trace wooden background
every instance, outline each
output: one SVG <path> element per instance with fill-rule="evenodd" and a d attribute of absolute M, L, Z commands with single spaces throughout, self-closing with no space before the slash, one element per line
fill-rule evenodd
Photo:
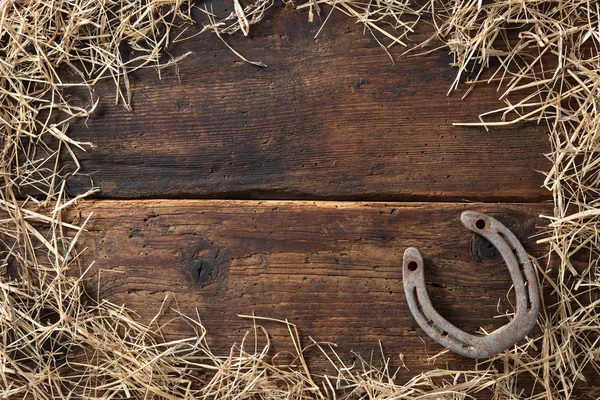
<path fill-rule="evenodd" d="M 161 80 L 153 69 L 131 74 L 134 112 L 113 105 L 114 89 L 108 82 L 99 85 L 96 94 L 104 99 L 93 117 L 72 127 L 72 138 L 96 143 L 96 150 L 78 153 L 84 174 L 68 180 L 71 193 L 89 190 L 91 181 L 103 191 L 81 211 L 95 213 L 84 241 L 84 265 L 96 260 L 89 284 L 91 293 L 131 307 L 147 322 L 156 312 L 168 292 L 170 305 L 194 315 L 197 308 L 215 351 L 224 354 L 234 342 L 239 342 L 252 322 L 236 317 L 241 313 L 289 320 L 299 326 L 303 338 L 337 342 L 340 355 L 351 362 L 352 351 L 367 357 L 381 345 L 396 367 L 402 353 L 407 367 L 398 374 L 400 382 L 432 367 L 475 368 L 475 361 L 447 353 L 432 364 L 428 358 L 443 349 L 427 337 L 412 319 L 403 292 L 400 263 L 404 249 L 416 245 L 424 255 L 431 298 L 441 314 L 464 330 L 501 327 L 507 320 L 498 316 L 512 309 L 506 296 L 511 283 L 508 271 L 496 254 L 459 224 L 459 214 L 468 209 L 488 212 L 510 227 L 531 254 L 542 258 L 548 249 L 534 243 L 544 223 L 538 215 L 552 213 L 551 194 L 541 187 L 549 144 L 544 126 L 524 125 L 487 131 L 477 128 L 453 127 L 452 122 L 474 122 L 479 113 L 501 106 L 495 87 L 481 87 L 463 101 L 460 93 L 445 95 L 455 76 L 450 57 L 444 50 L 418 57 L 399 57 L 403 49 L 392 49 L 395 66 L 376 42 L 353 20 L 334 13 L 317 39 L 313 38 L 321 23 L 307 24 L 307 14 L 277 9 L 246 38 L 239 34 L 226 40 L 249 59 L 265 62 L 269 68 L 258 68 L 242 62 L 213 35 L 204 34 L 170 49 L 175 56 L 192 51 L 177 67 L 163 70 Z M 267 323 L 277 350 L 293 350 L 285 327 Z M 326 361 L 312 350 L 307 355 L 316 369 L 325 368 Z M 174 337 L 190 335 L 185 326 L 172 326 L 170 332 Z M 599 395 L 600 391 L 590 382 L 582 385 L 582 393 Z M 425 30 L 413 37 L 416 42 L 429 36 Z"/>

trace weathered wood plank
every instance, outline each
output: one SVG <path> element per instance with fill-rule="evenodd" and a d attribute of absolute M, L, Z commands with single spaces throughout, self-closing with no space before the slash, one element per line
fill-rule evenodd
<path fill-rule="evenodd" d="M 101 269 L 100 296 L 128 306 L 139 313 L 143 320 L 150 321 L 169 292 L 169 306 L 177 305 L 183 312 L 195 315 L 197 309 L 209 331 L 209 341 L 217 352 L 226 352 L 231 344 L 240 341 L 251 322 L 238 318 L 237 314 L 252 314 L 289 320 L 299 326 L 303 337 L 336 342 L 341 355 L 350 359 L 352 350 L 367 356 L 381 342 L 393 365 L 398 365 L 398 354 L 403 354 L 409 371 L 403 370 L 399 379 L 408 378 L 422 370 L 431 368 L 426 359 L 442 348 L 423 334 L 413 320 L 404 297 L 401 275 L 401 256 L 408 246 L 421 248 L 426 262 L 428 286 L 433 302 L 442 315 L 463 329 L 473 332 L 481 326 L 489 330 L 504 324 L 507 319 L 494 317 L 511 309 L 505 296 L 512 283 L 508 271 L 500 259 L 485 250 L 459 222 L 460 212 L 469 209 L 483 211 L 496 217 L 513 231 L 531 255 L 543 257 L 547 249 L 534 243 L 540 214 L 551 212 L 551 204 L 527 204 L 367 203 L 275 201 L 104 201 L 84 203 L 82 212 L 96 211 L 81 244 L 88 247 L 81 260 L 83 267 L 95 260 L 89 283 L 91 295 L 96 296 L 97 274 Z M 286 329 L 275 324 L 268 325 L 277 350 L 292 350 Z M 449 354 L 441 357 L 436 365 L 456 368 L 474 368 L 474 361 Z M 175 337 L 190 335 L 190 329 L 183 326 L 172 326 L 170 333 Z M 316 369 L 324 366 L 324 359 L 309 351 Z M 474 260 L 472 247 L 479 249 L 478 261 Z M 192 276 L 186 275 L 194 267 L 199 268 Z"/>
<path fill-rule="evenodd" d="M 392 48 L 395 66 L 376 42 L 353 20 L 334 13 L 317 39 L 313 39 L 321 23 L 308 24 L 306 13 L 278 10 L 252 31 L 250 37 L 234 36 L 226 40 L 248 58 L 265 62 L 269 68 L 263 69 L 243 63 L 213 35 L 206 33 L 172 48 L 173 55 L 194 51 L 174 69 L 163 70 L 161 80 L 153 69 L 130 74 L 135 112 L 128 112 L 111 104 L 115 91 L 109 82 L 101 83 L 96 92 L 105 99 L 94 116 L 73 126 L 72 137 L 96 143 L 97 148 L 79 155 L 83 168 L 102 189 L 102 198 L 213 198 L 441 201 L 483 200 L 528 202 L 549 199 L 549 193 L 540 187 L 543 177 L 539 172 L 550 168 L 543 155 L 549 149 L 544 127 L 529 125 L 499 128 L 488 134 L 483 129 L 452 127 L 451 122 L 475 122 L 478 114 L 501 106 L 494 85 L 476 90 L 464 101 L 459 94 L 445 96 L 454 76 L 450 58 L 443 50 L 419 57 L 399 57 L 404 49 Z M 71 191 L 80 192 L 89 189 L 90 179 L 82 177 L 69 179 Z M 428 31 L 415 34 L 415 41 L 428 37 Z"/>

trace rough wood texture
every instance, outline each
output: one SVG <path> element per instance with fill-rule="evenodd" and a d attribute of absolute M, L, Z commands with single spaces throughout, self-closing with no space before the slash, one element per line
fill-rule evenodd
<path fill-rule="evenodd" d="M 309 335 L 317 340 L 337 342 L 341 355 L 349 361 L 352 350 L 367 357 L 380 340 L 395 366 L 399 364 L 398 354 L 404 354 L 408 370 L 401 370 L 400 380 L 408 379 L 423 370 L 432 368 L 426 359 L 442 349 L 420 330 L 410 314 L 403 292 L 400 258 L 408 246 L 417 246 L 425 257 L 428 288 L 438 311 L 462 329 L 473 332 L 481 326 L 489 330 L 503 325 L 507 319 L 494 317 L 511 309 L 505 296 L 512 283 L 507 269 L 499 257 L 460 225 L 459 214 L 466 209 L 480 210 L 495 216 L 514 232 L 531 255 L 543 256 L 547 249 L 533 244 L 539 214 L 551 212 L 551 206 L 540 204 L 457 204 L 381 203 L 209 201 L 100 201 L 84 205 L 82 212 L 95 211 L 82 245 L 89 247 L 81 260 L 83 267 L 96 260 L 89 283 L 91 294 L 96 296 L 97 272 L 101 269 L 100 296 L 127 305 L 148 321 L 160 307 L 166 293 L 171 293 L 169 305 L 193 315 L 197 309 L 209 331 L 209 341 L 217 352 L 226 352 L 231 344 L 240 341 L 251 322 L 238 318 L 236 314 L 253 314 L 289 320 L 298 325 L 305 340 Z M 292 350 L 287 331 L 277 324 L 267 324 L 278 350 Z M 456 368 L 474 368 L 474 361 L 447 353 L 435 365 Z M 325 363 L 317 352 L 309 352 L 312 368 L 323 368 Z M 190 335 L 185 326 L 173 326 L 170 331 L 173 336 Z M 552 297 L 547 293 L 547 304 L 553 303 Z"/>
<path fill-rule="evenodd" d="M 233 342 L 239 342 L 252 323 L 237 317 L 241 313 L 288 319 L 300 326 L 303 338 L 337 342 L 340 354 L 350 361 L 352 351 L 367 356 L 381 344 L 395 367 L 402 353 L 409 370 L 400 370 L 400 382 L 432 367 L 427 358 L 442 349 L 420 331 L 409 312 L 402 289 L 401 255 L 409 245 L 420 248 L 426 260 L 428 289 L 439 312 L 462 329 L 473 332 L 481 326 L 490 331 L 507 320 L 492 317 L 511 309 L 506 297 L 511 281 L 507 269 L 487 244 L 462 228 L 458 217 L 465 208 L 489 212 L 512 229 L 532 255 L 543 256 L 548 249 L 533 244 L 540 213 L 552 213 L 552 205 L 536 203 L 551 197 L 541 186 L 549 147 L 544 126 L 525 125 L 499 128 L 487 134 L 483 129 L 454 127 L 450 123 L 475 121 L 478 114 L 501 106 L 494 86 L 477 89 L 464 101 L 459 94 L 445 96 L 454 76 L 449 55 L 440 51 L 416 58 L 399 57 L 402 49 L 392 49 L 395 65 L 359 24 L 334 12 L 318 39 L 313 38 L 321 23 L 307 24 L 306 14 L 277 9 L 246 38 L 239 35 L 226 40 L 249 59 L 266 62 L 265 70 L 243 63 L 210 33 L 173 47 L 173 55 L 194 51 L 174 69 L 163 70 L 161 80 L 153 69 L 131 74 L 134 113 L 111 105 L 115 89 L 108 83 L 100 84 L 96 93 L 105 98 L 92 118 L 72 126 L 73 139 L 94 142 L 98 148 L 78 155 L 84 170 L 102 190 L 98 197 L 138 201 L 104 200 L 85 204 L 82 212 L 96 211 L 83 241 L 88 248 L 81 260 L 83 267 L 96 260 L 89 282 L 90 293 L 129 306 L 148 322 L 170 292 L 169 305 L 193 315 L 197 307 L 209 332 L 209 340 L 217 352 L 227 352 Z M 138 200 L 142 198 L 304 199 L 410 201 L 414 203 L 358 203 L 286 201 Z M 285 327 L 267 323 L 277 350 L 293 350 Z M 448 353 L 435 366 L 468 369 L 476 363 Z M 75 193 L 89 190 L 88 176 L 69 178 L 69 189 Z M 421 201 L 519 201 L 530 204 L 419 203 Z M 326 364 L 316 351 L 308 351 L 312 368 L 321 369 Z M 600 388 L 582 385 L 581 393 L 600 397 Z M 189 335 L 184 325 L 169 328 L 172 336 Z M 428 36 L 427 31 L 415 34 L 416 42 Z M 85 94 L 72 93 L 85 103 Z M 549 305 L 555 300 L 546 292 Z"/>
<path fill-rule="evenodd" d="M 173 55 L 195 52 L 173 69 L 162 70 L 162 81 L 153 68 L 129 75 L 133 91 L 134 113 L 111 105 L 115 89 L 106 81 L 96 90 L 104 100 L 92 118 L 73 127 L 73 138 L 97 143 L 97 149 L 79 154 L 83 168 L 102 189 L 101 198 L 200 198 L 442 201 L 536 201 L 549 199 L 549 193 L 540 187 L 543 177 L 539 172 L 550 169 L 544 155 L 549 149 L 544 126 L 523 125 L 486 132 L 482 129 L 452 127 L 451 122 L 475 122 L 479 113 L 501 106 L 495 86 L 478 88 L 465 100 L 460 100 L 461 93 L 445 96 L 456 71 L 448 65 L 453 61 L 443 50 L 419 57 L 399 57 L 404 49 L 394 48 L 395 66 L 376 42 L 353 20 L 334 13 L 317 39 L 313 38 L 321 23 L 308 24 L 306 13 L 275 10 L 261 25 L 254 27 L 249 38 L 238 35 L 226 40 L 249 59 L 266 62 L 266 70 L 243 63 L 213 35 L 207 33 L 172 48 Z M 75 192 L 87 191 L 91 182 L 88 177 L 70 178 L 70 189 Z M 416 42 L 429 36 L 429 31 L 413 36 Z"/>

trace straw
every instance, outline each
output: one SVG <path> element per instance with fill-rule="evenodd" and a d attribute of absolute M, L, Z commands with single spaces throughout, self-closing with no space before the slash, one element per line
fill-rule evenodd
<path fill-rule="evenodd" d="M 368 359 L 356 354 L 357 363 L 347 366 L 333 344 L 314 341 L 302 345 L 299 330 L 291 321 L 244 315 L 252 325 L 247 334 L 227 354 L 217 355 L 208 347 L 199 311 L 193 318 L 167 306 L 173 295 L 168 293 L 152 321 L 141 321 L 133 311 L 100 298 L 91 300 L 85 290 L 91 265 L 80 265 L 79 241 L 91 216 L 77 216 L 77 205 L 95 190 L 71 198 L 65 180 L 80 171 L 75 151 L 90 150 L 93 144 L 74 140 L 68 135 L 71 121 L 90 116 L 100 100 L 92 95 L 95 83 L 110 79 L 116 88 L 112 102 L 129 109 L 133 106 L 129 76 L 137 69 L 151 67 L 159 71 L 186 56 L 164 60 L 162 51 L 173 41 L 186 39 L 182 24 L 192 23 L 190 0 L 120 0 L 116 1 L 44 0 L 29 2 L 5 1 L 0 3 L 0 136 L 2 141 L 0 209 L 0 397 L 43 399 L 92 398 L 187 399 L 370 399 L 411 398 L 462 399 L 480 397 L 503 399 L 543 399 L 572 398 L 579 383 L 599 372 L 600 320 L 598 313 L 600 188 L 600 116 L 599 4 L 583 0 L 565 1 L 405 1 L 306 0 L 296 6 L 323 29 L 332 12 L 341 12 L 355 19 L 388 52 L 392 46 L 408 46 L 418 23 L 430 26 L 432 38 L 404 50 L 414 55 L 443 48 L 453 54 L 456 78 L 449 90 L 466 87 L 465 96 L 482 84 L 494 84 L 503 107 L 483 113 L 477 121 L 454 121 L 460 125 L 481 126 L 493 132 L 496 126 L 525 123 L 543 124 L 548 131 L 551 148 L 544 186 L 554 198 L 554 214 L 541 216 L 549 223 L 538 242 L 548 245 L 550 258 L 535 263 L 541 286 L 548 291 L 536 333 L 521 344 L 475 366 L 472 370 L 432 369 L 400 383 L 387 355 Z M 200 8 L 209 18 L 201 32 L 212 32 L 218 41 L 238 32 L 246 35 L 275 5 L 274 0 L 234 1 L 232 13 L 218 17 L 208 5 Z M 267 327 L 282 323 L 289 331 L 293 353 L 273 354 Z M 314 370 L 303 355 L 308 348 L 316 348 L 335 373 Z M 187 324 L 190 336 L 179 340 L 166 340 L 168 324 Z M 75 89 L 89 92 L 87 104 L 76 104 L 68 94 Z M 76 169 L 69 171 L 62 168 L 60 157 L 71 158 Z M 291 356 L 292 363 L 281 364 Z"/>

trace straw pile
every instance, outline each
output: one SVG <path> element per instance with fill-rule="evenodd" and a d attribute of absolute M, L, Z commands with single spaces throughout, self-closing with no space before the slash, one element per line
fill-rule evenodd
<path fill-rule="evenodd" d="M 90 216 L 65 222 L 66 211 L 89 193 L 70 199 L 64 178 L 78 171 L 62 171 L 60 157 L 76 158 L 73 148 L 89 149 L 92 144 L 77 142 L 68 137 L 68 122 L 92 114 L 98 101 L 91 90 L 100 79 L 114 80 L 117 102 L 128 108 L 131 100 L 128 74 L 142 67 L 162 68 L 179 60 L 161 58 L 161 50 L 168 46 L 174 26 L 191 21 L 189 0 L 41 0 L 0 2 L 0 126 L 2 145 L 0 203 L 0 260 L 0 398 L 205 398 L 209 399 L 436 398 L 466 398 L 472 396 L 537 399 L 569 398 L 585 370 L 598 373 L 600 326 L 598 311 L 600 187 L 600 118 L 598 114 L 600 78 L 600 5 L 588 1 L 504 0 L 430 1 L 421 5 L 405 0 L 354 1 L 308 0 L 297 5 L 313 21 L 336 9 L 354 18 L 386 48 L 406 45 L 417 23 L 428 23 L 436 34 L 410 51 L 430 51 L 432 46 L 447 48 L 454 56 L 457 75 L 452 91 L 465 82 L 470 90 L 481 84 L 495 84 L 505 107 L 482 114 L 480 121 L 467 124 L 492 127 L 528 121 L 547 125 L 552 148 L 545 186 L 554 196 L 555 212 L 548 218 L 548 234 L 541 240 L 560 261 L 556 272 L 537 266 L 542 285 L 551 288 L 556 302 L 546 305 L 540 319 L 540 335 L 471 371 L 431 370 L 403 383 L 396 382 L 385 355 L 377 366 L 359 357 L 356 366 L 345 365 L 331 344 L 314 343 L 338 373 L 333 376 L 318 375 L 305 361 L 297 329 L 292 323 L 248 316 L 254 326 L 241 343 L 233 345 L 230 354 L 217 356 L 208 348 L 199 315 L 185 316 L 171 309 L 172 318 L 187 322 L 194 335 L 172 343 L 165 340 L 158 317 L 142 324 L 131 311 L 104 300 L 87 298 L 83 283 L 89 266 L 79 266 L 77 242 Z M 218 34 L 248 33 L 252 24 L 260 22 L 274 0 L 256 0 L 245 5 L 234 0 L 234 13 L 221 19 L 204 7 L 209 20 L 204 29 Z M 285 323 L 296 348 L 294 366 L 275 365 L 264 323 Z M 73 88 L 90 90 L 89 105 L 75 104 L 67 94 Z M 576 252 L 586 254 L 589 261 L 586 271 L 577 271 L 571 260 Z"/>

